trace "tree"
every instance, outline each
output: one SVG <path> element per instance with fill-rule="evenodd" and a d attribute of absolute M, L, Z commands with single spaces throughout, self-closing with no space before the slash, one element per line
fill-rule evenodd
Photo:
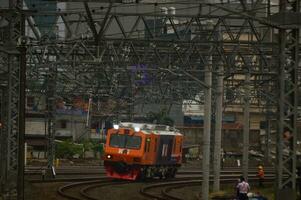
<path fill-rule="evenodd" d="M 83 145 L 75 144 L 71 141 L 69 140 L 65 140 L 67 141 L 63 141 L 56 144 L 56 157 L 59 158 L 64 158 L 71 159 L 77 154 L 81 156 L 83 153 Z"/>
<path fill-rule="evenodd" d="M 165 108 L 160 111 L 156 113 L 157 112 L 149 112 L 147 115 L 148 121 L 152 122 L 150 123 L 162 124 L 172 126 L 174 125 L 174 120 L 168 116 L 168 112 Z"/>

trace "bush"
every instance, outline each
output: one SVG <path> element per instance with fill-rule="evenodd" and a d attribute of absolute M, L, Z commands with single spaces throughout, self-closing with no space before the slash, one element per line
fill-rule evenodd
<path fill-rule="evenodd" d="M 88 151 L 93 151 L 94 157 L 95 159 L 97 156 L 98 151 L 101 155 L 103 152 L 103 144 L 98 140 L 85 140 L 80 143 L 83 144 L 83 153 L 87 152 Z"/>
<path fill-rule="evenodd" d="M 59 158 L 65 158 L 69 159 L 73 158 L 73 156 L 77 154 L 81 156 L 83 155 L 83 145 L 74 144 L 72 141 L 66 140 L 68 141 L 63 141 L 56 144 L 56 157 Z"/>
<path fill-rule="evenodd" d="M 91 148 L 93 151 L 95 159 L 96 158 L 98 151 L 101 155 L 103 152 L 103 144 L 98 141 L 92 141 L 91 144 L 92 144 L 92 148 Z"/>

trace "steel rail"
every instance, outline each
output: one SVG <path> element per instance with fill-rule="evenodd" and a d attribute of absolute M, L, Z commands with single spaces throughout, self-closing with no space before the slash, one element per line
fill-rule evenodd
<path fill-rule="evenodd" d="M 192 186 L 193 185 L 203 183 L 201 182 L 203 181 L 198 178 L 196 181 L 195 178 L 191 178 L 194 180 L 179 181 L 167 182 L 157 184 L 153 184 L 145 186 L 140 189 L 140 193 L 144 196 L 151 198 L 154 198 L 160 200 L 165 200 L 169 199 L 174 200 L 185 200 L 183 199 L 170 194 L 170 191 L 177 188 L 185 186 L 186 187 Z M 237 181 L 237 176 L 231 176 L 236 178 L 222 178 L 221 181 L 223 183 L 233 182 Z M 146 191 L 156 188 L 162 188 L 160 187 L 165 187 L 161 190 L 161 194 L 156 194 L 148 192 Z M 264 178 L 266 182 L 271 181 L 275 179 L 275 175 Z M 247 179 L 250 181 L 254 181 L 259 179 L 255 177 L 251 177 Z M 213 179 L 210 179 L 210 182 L 213 182 Z"/>
<path fill-rule="evenodd" d="M 76 170 L 60 170 L 56 171 L 56 175 L 95 175 L 105 175 L 106 173 L 103 169 L 97 170 L 99 169 L 94 169 L 90 171 L 84 170 L 86 171 Z M 181 170 L 176 173 L 178 174 L 199 174 L 203 172 L 200 170 Z M 42 170 L 25 170 L 25 175 L 40 175 L 42 174 Z M 240 171 L 240 169 L 225 169 L 227 170 L 223 170 L 222 173 L 239 173 Z M 265 168 L 265 172 L 274 172 L 275 170 L 276 169 L 270 168 Z M 255 169 L 250 169 L 249 172 L 255 172 L 258 170 L 254 168 Z"/>
<path fill-rule="evenodd" d="M 176 196 L 171 194 L 170 192 L 175 189 L 184 187 L 188 187 L 200 184 L 202 181 L 200 180 L 198 181 L 193 181 L 189 182 L 187 181 L 184 183 L 182 183 L 168 187 L 165 188 L 161 190 L 161 193 L 165 200 L 167 199 L 172 200 L 183 200 L 183 198 L 180 198 Z M 238 179 L 227 178 L 229 179 L 222 179 L 221 182 L 224 183 L 232 183 L 236 181 Z M 265 178 L 265 182 L 269 182 L 274 180 L 275 177 L 267 177 L 269 178 Z M 254 178 L 249 178 L 248 180 L 251 181 L 255 181 L 259 179 Z M 214 180 L 210 180 L 211 182 Z M 234 197 L 230 199 L 232 199 L 235 197 L 233 196 Z"/>
<path fill-rule="evenodd" d="M 90 200 L 100 200 L 90 195 L 88 192 L 89 191 L 93 189 L 105 186 L 117 185 L 121 185 L 131 183 L 133 182 L 128 181 L 124 181 L 122 182 L 116 182 L 110 183 L 98 184 L 87 186 L 81 189 L 80 191 L 80 195 L 81 195 L 86 198 Z"/>
<path fill-rule="evenodd" d="M 63 182 L 72 182 L 85 181 L 89 181 L 103 179 L 109 179 L 105 176 L 100 176 L 98 177 L 91 177 L 75 178 L 65 178 L 49 179 L 44 179 L 46 180 L 40 179 L 27 179 L 28 182 L 35 183 L 46 183 Z"/>
<path fill-rule="evenodd" d="M 107 184 L 113 181 L 107 178 L 103 178 L 100 180 L 86 181 L 73 183 L 62 186 L 57 190 L 58 194 L 66 198 L 76 200 L 81 200 L 83 199 L 76 196 L 70 194 L 66 192 L 66 190 L 80 186 L 88 184 Z"/>

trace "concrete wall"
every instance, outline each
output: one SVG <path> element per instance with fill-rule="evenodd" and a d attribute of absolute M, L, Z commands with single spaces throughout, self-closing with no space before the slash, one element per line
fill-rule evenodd
<path fill-rule="evenodd" d="M 184 144 L 190 145 L 197 144 L 201 144 L 202 140 L 203 132 L 203 128 L 197 127 L 180 127 L 182 128 L 177 127 L 184 136 Z"/>
<path fill-rule="evenodd" d="M 86 121 L 85 116 L 74 116 L 62 115 L 58 115 L 56 118 L 56 136 L 63 137 L 71 137 L 75 139 L 82 135 L 86 130 L 85 125 L 86 127 Z M 45 119 L 43 118 L 26 118 L 26 129 L 25 134 L 28 135 L 47 135 L 47 122 L 45 125 Z"/>
<path fill-rule="evenodd" d="M 223 130 L 222 133 L 222 148 L 226 150 L 227 151 L 241 151 L 243 146 L 243 137 L 242 130 L 237 129 L 239 130 Z M 182 128 L 178 128 L 183 135 L 184 135 L 184 144 L 187 145 L 201 144 L 202 146 L 203 128 L 201 127 L 180 127 Z M 259 130 L 251 130 L 250 133 L 250 149 L 260 149 L 260 137 Z M 214 136 L 212 133 L 211 141 L 212 139 L 212 145 L 214 141 L 213 140 Z"/>
<path fill-rule="evenodd" d="M 145 115 L 150 112 L 155 112 L 155 113 L 159 112 L 163 109 L 165 109 L 169 110 L 169 114 L 168 116 L 172 118 L 174 120 L 175 124 L 175 126 L 183 126 L 183 120 L 184 116 L 182 110 L 182 105 L 177 105 L 173 104 L 172 106 L 168 105 L 159 104 L 147 104 L 143 105 L 135 105 L 135 114 L 140 115 Z"/>
<path fill-rule="evenodd" d="M 45 124 L 45 119 L 41 118 L 26 118 L 25 130 L 25 134 L 28 135 L 45 135 L 46 133 L 47 128 L 47 124 Z"/>
<path fill-rule="evenodd" d="M 223 148 L 229 151 L 239 150 L 240 151 L 242 149 L 243 145 L 243 129 L 226 129 L 228 130 L 223 130 L 222 135 L 222 144 Z M 260 149 L 260 121 L 264 121 L 265 117 L 263 113 L 257 112 L 251 112 L 250 115 L 250 149 Z M 178 127 L 178 128 L 185 137 L 185 144 L 202 144 L 203 127 Z M 235 115 L 236 123 L 239 123 L 243 125 L 243 114 L 241 108 L 239 109 L 241 110 L 236 110 L 239 112 L 225 112 L 228 114 Z M 213 132 L 212 135 L 211 140 L 213 141 L 214 137 Z"/>
<path fill-rule="evenodd" d="M 9 6 L 9 0 L 0 0 L 0 9 L 3 8 L 8 8 Z"/>

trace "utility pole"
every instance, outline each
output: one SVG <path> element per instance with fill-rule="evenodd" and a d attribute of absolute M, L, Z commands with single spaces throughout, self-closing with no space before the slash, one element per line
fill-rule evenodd
<path fill-rule="evenodd" d="M 0 99 L 1 97 L 0 104 L 0 119 L 1 123 L 0 134 L 0 161 L 1 159 L 0 166 L 0 198 L 2 193 L 3 194 L 5 190 L 5 185 L 7 178 L 7 112 L 8 114 L 7 107 L 7 100 L 9 100 L 5 97 L 7 92 L 7 88 L 5 87 L 4 87 L 0 89 Z"/>
<path fill-rule="evenodd" d="M 54 143 L 55 137 L 55 109 L 55 100 L 56 80 L 56 74 L 57 76 L 56 66 L 52 65 L 49 68 L 47 83 L 47 123 L 48 141 L 47 156 L 47 160 L 48 174 L 50 177 L 55 175 L 53 164 L 55 155 L 55 141 Z"/>
<path fill-rule="evenodd" d="M 221 162 L 221 146 L 222 126 L 223 105 L 223 87 L 224 81 L 223 83 L 224 75 L 224 69 L 223 62 L 219 61 L 218 60 L 217 65 L 218 70 L 217 79 L 216 97 L 215 120 L 215 127 L 214 132 L 215 130 L 214 139 L 214 153 L 213 168 L 214 174 L 213 191 L 217 192 L 218 191 L 220 190 L 220 182 Z M 219 25 L 218 30 L 217 36 L 218 42 L 222 40 L 221 28 Z M 218 59 L 221 60 L 221 58 L 219 55 Z"/>
<path fill-rule="evenodd" d="M 18 195 L 18 200 L 23 200 L 24 198 L 24 170 L 25 154 L 24 150 L 25 132 L 25 107 L 26 91 L 25 93 L 26 87 L 26 41 L 27 43 L 25 36 L 25 19 L 23 14 L 22 13 L 20 22 L 21 26 L 21 35 L 18 42 L 20 55 L 19 56 L 20 67 L 19 78 L 20 83 L 19 90 L 19 126 L 18 157 L 18 182 L 17 187 Z"/>
<path fill-rule="evenodd" d="M 208 62 L 205 66 L 205 84 L 209 87 L 205 89 L 205 96 L 204 117 L 204 122 L 203 143 L 203 147 L 202 166 L 202 173 L 203 177 L 202 188 L 202 199 L 209 199 L 209 185 L 210 165 L 210 145 L 211 125 L 211 113 L 212 85 L 212 56 L 210 56 Z"/>
<path fill-rule="evenodd" d="M 249 138 L 250 120 L 250 95 L 249 97 L 250 89 L 250 73 L 248 68 L 248 71 L 245 76 L 245 80 L 244 99 L 244 120 L 243 133 L 243 156 L 242 160 L 243 174 L 244 178 L 248 178 L 249 157 Z"/>
<path fill-rule="evenodd" d="M 221 162 L 221 144 L 222 124 L 223 104 L 223 81 L 224 77 L 223 73 L 223 63 L 219 63 L 219 65 L 217 83 L 216 93 L 217 93 L 216 107 L 215 112 L 216 110 L 215 119 L 215 131 L 214 152 L 214 159 L 213 164 L 214 176 L 213 191 L 217 192 L 218 191 L 220 190 L 220 182 Z"/>
<path fill-rule="evenodd" d="M 269 142 L 271 135 L 271 121 L 269 113 L 267 113 L 266 118 L 265 136 L 265 148 L 264 148 L 265 150 L 264 154 L 265 160 L 269 161 L 270 159 L 270 146 Z"/>

